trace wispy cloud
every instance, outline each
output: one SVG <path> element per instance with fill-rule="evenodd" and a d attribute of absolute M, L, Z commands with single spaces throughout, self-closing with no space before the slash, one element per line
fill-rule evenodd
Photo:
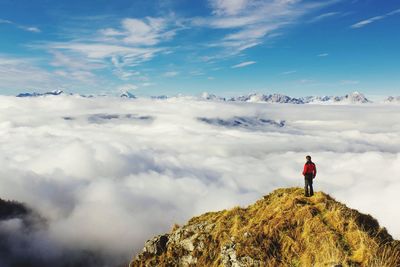
<path fill-rule="evenodd" d="M 139 87 L 137 85 L 133 84 L 122 84 L 124 85 L 120 85 L 118 88 L 118 91 L 122 92 L 123 91 L 130 91 L 137 90 Z"/>
<path fill-rule="evenodd" d="M 7 24 L 12 25 L 16 27 L 25 31 L 37 33 L 40 33 L 41 31 L 38 27 L 22 25 L 9 20 L 1 19 L 0 20 L 0 24 Z"/>
<path fill-rule="evenodd" d="M 58 50 L 66 52 L 71 52 L 83 56 L 91 62 L 102 59 L 106 60 L 107 59 L 116 66 L 122 66 L 124 65 L 133 66 L 150 59 L 154 56 L 155 53 L 163 50 L 159 48 L 147 48 L 127 46 L 115 44 L 111 44 L 99 42 L 95 43 L 83 42 L 79 42 L 71 41 L 73 42 L 54 43 L 50 43 L 45 46 L 53 50 Z M 120 59 L 118 60 L 110 60 L 112 59 Z"/>
<path fill-rule="evenodd" d="M 396 9 L 383 15 L 376 16 L 371 18 L 360 21 L 350 26 L 351 28 L 356 29 L 361 28 L 365 26 L 375 22 L 378 21 L 382 20 L 390 16 L 397 15 L 395 14 L 400 14 L 400 9 Z"/>
<path fill-rule="evenodd" d="M 370 18 L 359 22 L 352 25 L 351 28 L 360 28 L 377 21 L 384 19 L 387 16 L 376 16 L 371 18 Z"/>
<path fill-rule="evenodd" d="M 288 75 L 293 74 L 297 72 L 296 70 L 289 70 L 291 71 L 287 71 L 280 73 L 283 75 Z"/>
<path fill-rule="evenodd" d="M 100 84 L 104 88 L 106 85 L 103 78 L 95 76 L 89 69 L 77 68 L 67 68 L 50 70 L 41 66 L 40 61 L 33 58 L 19 58 L 2 55 L 0 55 L 0 88 L 4 88 L 11 92 L 32 91 L 37 91 L 50 90 L 62 88 L 79 88 L 91 86 L 93 88 L 99 88 Z"/>
<path fill-rule="evenodd" d="M 0 24 L 12 24 L 12 22 L 8 20 L 0 19 Z"/>
<path fill-rule="evenodd" d="M 322 20 L 336 16 L 337 16 L 341 13 L 337 12 L 327 12 L 329 13 L 324 13 L 315 17 L 308 21 L 309 23 L 313 23 L 318 22 Z"/>
<path fill-rule="evenodd" d="M 240 68 L 255 64 L 257 62 L 253 61 L 245 61 L 247 62 L 243 62 L 232 66 L 231 68 Z"/>
<path fill-rule="evenodd" d="M 55 50 L 50 52 L 53 56 L 53 60 L 50 64 L 55 67 L 64 67 L 68 69 L 79 70 L 87 70 L 100 69 L 104 67 L 103 63 L 99 61 L 95 61 L 89 62 L 86 60 L 82 60 L 80 57 L 72 55 L 67 55 L 58 50 Z"/>
<path fill-rule="evenodd" d="M 214 9 L 214 11 L 213 12 L 218 15 L 236 15 L 248 5 L 250 1 L 246 0 L 213 0 L 209 2 Z"/>
<path fill-rule="evenodd" d="M 105 41 L 109 41 L 122 42 L 128 44 L 148 46 L 156 45 L 162 41 L 169 40 L 175 35 L 177 28 L 171 29 L 168 27 L 171 22 L 164 18 L 146 17 L 142 20 L 134 18 L 126 18 L 121 21 L 121 29 L 108 28 L 102 29 L 98 32 L 103 35 Z"/>
<path fill-rule="evenodd" d="M 23 26 L 19 26 L 19 28 L 23 29 L 23 30 L 36 33 L 40 33 L 41 31 L 40 29 L 36 27 L 31 27 L 33 26 L 29 27 Z"/>
<path fill-rule="evenodd" d="M 39 44 L 31 45 L 31 47 L 43 49 L 53 56 L 51 65 L 58 68 L 58 73 L 75 70 L 84 71 L 93 74 L 94 71 L 107 70 L 121 80 L 125 82 L 148 82 L 148 77 L 135 69 L 140 65 L 153 59 L 156 55 L 169 51 L 163 44 L 172 39 L 181 26 L 170 17 L 146 17 L 142 19 L 132 18 L 124 18 L 119 20 L 119 25 L 115 27 L 107 27 L 97 28 L 90 24 L 87 29 L 80 29 L 80 34 L 67 35 L 67 41 L 51 42 L 46 42 Z M 82 25 L 81 20 L 79 25 Z"/>
<path fill-rule="evenodd" d="M 342 80 L 341 79 L 340 84 L 345 85 L 355 85 L 360 83 L 360 81 L 356 80 Z"/>
<path fill-rule="evenodd" d="M 51 87 L 54 83 L 54 79 L 51 74 L 51 73 L 40 68 L 35 66 L 34 60 L 30 58 L 13 58 L 8 56 L 0 55 L 0 87 L 13 89 L 14 88 L 19 88 L 21 89 L 38 87 L 43 88 L 47 88 Z"/>
<path fill-rule="evenodd" d="M 299 0 L 291 1 L 262 1 L 240 0 L 210 0 L 209 2 L 212 9 L 212 15 L 208 17 L 193 18 L 192 25 L 197 26 L 203 26 L 218 29 L 224 29 L 230 31 L 222 39 L 215 41 L 213 46 L 218 46 L 227 50 L 229 55 L 234 55 L 243 51 L 261 44 L 265 41 L 265 38 L 272 38 L 278 35 L 278 31 L 289 25 L 296 23 L 301 17 L 313 11 L 333 3 L 335 1 L 326 1 L 322 3 L 307 3 Z"/>
<path fill-rule="evenodd" d="M 180 74 L 178 73 L 180 72 L 174 71 L 169 71 L 167 72 L 166 72 L 162 75 L 165 77 L 174 77 Z"/>
<path fill-rule="evenodd" d="M 190 74 L 191 75 L 196 76 L 200 76 L 205 74 L 203 71 L 199 70 L 193 70 L 195 71 L 191 71 Z"/>
<path fill-rule="evenodd" d="M 329 53 L 322 53 L 317 55 L 319 57 L 325 57 L 329 56 Z"/>
<path fill-rule="evenodd" d="M 301 79 L 297 81 L 301 84 L 308 84 L 316 81 L 309 79 Z"/>

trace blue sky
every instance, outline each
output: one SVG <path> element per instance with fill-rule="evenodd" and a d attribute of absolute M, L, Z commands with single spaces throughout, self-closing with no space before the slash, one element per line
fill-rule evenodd
<path fill-rule="evenodd" d="M 400 1 L 354 0 L 303 1 L 299 0 L 213 0 L 205 1 L 169 0 L 151 1 L 119 0 L 78 0 L 60 1 L 42 0 L 0 0 L 0 93 L 13 94 L 24 91 L 42 91 L 60 89 L 70 92 L 87 93 L 114 93 L 126 89 L 137 95 L 151 95 L 198 94 L 205 91 L 221 95 L 237 95 L 252 92 L 270 93 L 275 92 L 296 96 L 307 95 L 337 95 L 357 90 L 371 96 L 400 95 Z"/>

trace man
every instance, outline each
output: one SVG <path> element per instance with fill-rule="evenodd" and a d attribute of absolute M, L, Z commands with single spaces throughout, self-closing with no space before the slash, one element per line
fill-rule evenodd
<path fill-rule="evenodd" d="M 311 156 L 307 155 L 306 158 L 307 161 L 306 162 L 303 169 L 303 173 L 302 173 L 305 179 L 305 195 L 306 197 L 313 196 L 314 192 L 313 191 L 313 180 L 316 176 L 316 172 L 317 173 L 315 164 L 311 161 Z"/>

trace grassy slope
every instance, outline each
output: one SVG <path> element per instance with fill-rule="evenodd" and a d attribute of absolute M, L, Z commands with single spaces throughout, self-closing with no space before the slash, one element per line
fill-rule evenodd
<path fill-rule="evenodd" d="M 207 213 L 191 219 L 187 225 L 173 230 L 171 234 L 181 231 L 185 232 L 185 238 L 192 237 L 195 247 L 201 241 L 195 236 L 202 236 L 200 249 L 195 249 L 191 252 L 183 249 L 173 243 L 169 243 L 166 251 L 158 256 L 142 256 L 131 264 L 132 266 L 177 265 L 180 257 L 190 254 L 197 259 L 196 266 L 222 266 L 221 250 L 224 246 L 234 243 L 234 249 L 238 259 L 248 257 L 254 260 L 253 265 L 257 264 L 261 266 L 331 266 L 336 263 L 345 266 L 400 266 L 400 250 L 399 241 L 394 241 L 384 228 L 380 228 L 378 222 L 370 216 L 362 214 L 345 206 L 322 192 L 318 192 L 311 198 L 304 198 L 302 188 L 290 188 L 288 189 L 279 189 L 246 208 L 235 207 L 234 209 Z M 191 226 L 200 224 L 213 225 L 210 231 L 198 233 L 183 231 Z"/>

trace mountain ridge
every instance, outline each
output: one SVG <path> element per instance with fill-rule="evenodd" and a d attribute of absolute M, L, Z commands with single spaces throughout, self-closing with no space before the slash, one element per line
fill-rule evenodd
<path fill-rule="evenodd" d="M 318 192 L 311 198 L 303 197 L 303 190 L 299 188 L 289 188 L 276 190 L 255 203 L 245 208 L 238 207 L 228 210 L 207 213 L 193 218 L 184 226 L 174 226 L 170 233 L 160 235 L 147 241 L 142 252 L 137 255 L 130 263 L 130 267 L 143 266 L 233 266 L 237 267 L 246 266 L 400 266 L 400 242 L 396 240 L 371 216 L 360 213 L 341 204 L 325 193 Z"/>

